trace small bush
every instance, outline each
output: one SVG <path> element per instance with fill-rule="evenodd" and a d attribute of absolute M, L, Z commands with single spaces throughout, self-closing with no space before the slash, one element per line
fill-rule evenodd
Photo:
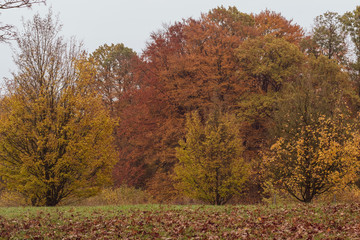
<path fill-rule="evenodd" d="M 118 188 L 112 188 L 104 189 L 97 195 L 81 201 L 76 205 L 86 205 L 90 206 L 101 205 L 122 205 L 145 204 L 152 203 L 154 202 L 151 196 L 146 192 L 142 190 L 127 186 L 123 185 Z"/>
<path fill-rule="evenodd" d="M 262 201 L 263 203 L 271 205 L 272 204 L 285 204 L 297 202 L 299 202 L 292 197 L 291 195 L 284 190 L 280 189 L 273 185 L 274 184 L 270 181 L 265 181 L 262 185 L 263 190 L 262 195 L 263 196 Z"/>
<path fill-rule="evenodd" d="M 19 193 L 6 190 L 4 190 L 0 192 L 0 207 L 15 207 L 24 206 L 28 205 L 25 198 Z"/>
<path fill-rule="evenodd" d="M 352 185 L 340 190 L 332 191 L 325 193 L 317 198 L 316 198 L 314 202 L 319 203 L 360 203 L 360 191 L 359 187 L 355 185 Z"/>

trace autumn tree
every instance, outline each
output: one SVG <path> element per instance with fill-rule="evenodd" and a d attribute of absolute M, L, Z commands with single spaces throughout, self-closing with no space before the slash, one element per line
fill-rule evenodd
<path fill-rule="evenodd" d="M 161 84 L 159 85 L 168 97 L 170 102 L 183 117 L 185 113 L 198 108 L 204 109 L 212 105 L 214 101 L 227 102 L 230 106 L 234 106 L 237 98 L 242 89 L 240 88 L 238 79 L 235 73 L 237 69 L 237 62 L 234 50 L 247 38 L 252 34 L 252 30 L 253 20 L 250 15 L 242 13 L 235 8 L 226 9 L 222 7 L 211 10 L 208 14 L 203 14 L 200 19 L 189 19 L 185 20 L 181 23 L 177 23 L 162 32 L 153 35 L 152 41 L 144 53 L 157 76 L 156 77 Z"/>
<path fill-rule="evenodd" d="M 90 55 L 95 61 L 95 67 L 97 71 L 96 80 L 96 84 L 99 91 L 102 95 L 105 103 L 107 107 L 114 116 L 120 111 L 116 109 L 123 99 L 123 95 L 127 93 L 135 85 L 133 80 L 134 76 L 132 70 L 133 66 L 135 63 L 136 53 L 131 49 L 126 47 L 122 44 L 113 44 L 109 45 L 105 44 L 98 48 Z"/>
<path fill-rule="evenodd" d="M 220 205 L 224 204 L 234 196 L 239 194 L 243 190 L 244 184 L 249 175 L 249 167 L 241 157 L 242 149 L 241 141 L 236 133 L 236 126 L 231 118 L 226 115 L 222 115 L 218 110 L 209 115 L 209 119 L 203 124 L 199 113 L 195 112 L 187 117 L 186 128 L 187 132 L 184 140 L 181 140 L 177 149 L 177 158 L 180 160 L 175 169 L 176 178 L 179 182 L 177 186 L 181 192 L 190 197 L 201 200 L 214 205 Z"/>
<path fill-rule="evenodd" d="M 290 81 L 298 74 L 300 65 L 304 58 L 298 46 L 294 45 L 283 39 L 269 35 L 264 37 L 259 37 L 245 41 L 236 51 L 237 57 L 239 61 L 239 66 L 242 71 L 238 72 L 239 77 L 243 79 L 248 86 L 248 88 L 255 92 L 264 92 L 273 91 L 278 92 L 286 81 Z"/>
<path fill-rule="evenodd" d="M 326 56 L 331 59 L 335 59 L 339 61 L 344 61 L 345 54 L 347 53 L 346 37 L 346 33 L 343 28 L 343 26 L 340 20 L 340 14 L 333 12 L 327 12 L 315 18 L 314 27 L 312 31 L 312 37 L 314 41 L 318 46 L 321 54 Z"/>
<path fill-rule="evenodd" d="M 135 69 L 139 88 L 128 96 L 132 103 L 128 108 L 124 109 L 123 120 L 120 124 L 120 131 L 123 137 L 127 139 L 128 145 L 120 152 L 128 152 L 124 156 L 126 162 L 133 161 L 143 162 L 152 173 L 148 175 L 147 186 L 155 195 L 168 188 L 164 185 L 171 185 L 169 173 L 173 170 L 173 166 L 177 161 L 174 150 L 178 143 L 178 139 L 184 135 L 185 115 L 194 110 L 206 111 L 215 105 L 221 105 L 226 108 L 233 108 L 236 104 L 236 100 L 243 91 L 235 74 L 237 61 L 233 51 L 249 34 L 253 20 L 250 15 L 241 13 L 235 8 L 230 9 L 218 8 L 203 15 L 199 20 L 189 19 L 167 26 L 163 30 L 153 33 L 149 42 L 142 56 L 143 63 Z"/>
<path fill-rule="evenodd" d="M 33 19 L 24 25 L 24 32 L 19 34 L 17 40 L 19 50 L 15 56 L 15 62 L 18 67 L 18 71 L 8 83 L 7 92 L 2 102 L 2 108 L 0 128 L 0 170 L 1 178 L 7 188 L 20 193 L 33 205 L 55 206 L 62 200 L 72 197 L 84 197 L 96 193 L 102 186 L 110 181 L 112 167 L 114 160 L 114 154 L 112 142 L 112 135 L 113 124 L 103 106 L 100 96 L 94 90 L 94 84 L 95 70 L 81 53 L 80 49 L 74 42 L 66 43 L 59 34 L 60 28 L 59 22 L 54 20 L 50 12 L 45 18 L 35 15 Z"/>
<path fill-rule="evenodd" d="M 128 96 L 131 102 L 123 111 L 119 132 L 126 142 L 125 147 L 121 150 L 124 162 L 136 162 L 135 169 L 142 164 L 149 170 L 147 176 L 144 180 L 146 188 L 152 192 L 157 197 L 172 184 L 168 177 L 177 161 L 174 150 L 178 145 L 178 139 L 184 136 L 186 114 L 196 110 L 205 115 L 215 106 L 227 112 L 239 109 L 239 102 L 243 99 L 243 95 L 249 93 L 251 84 L 247 81 L 251 76 L 241 77 L 239 73 L 245 71 L 237 54 L 237 49 L 251 39 L 258 37 L 259 46 L 264 35 L 270 35 L 275 39 L 281 39 L 290 28 L 292 32 L 288 34 L 295 43 L 302 33 L 299 27 L 292 28 L 291 22 L 284 21 L 284 27 L 279 28 L 280 34 L 274 34 L 278 31 L 273 28 L 272 34 L 266 33 L 260 34 L 260 28 L 267 21 L 259 21 L 257 25 L 255 17 L 241 12 L 234 7 L 218 7 L 204 14 L 198 19 L 189 18 L 165 27 L 163 30 L 153 33 L 141 57 L 142 63 L 136 69 L 135 73 L 139 87 Z M 282 75 L 280 69 L 277 73 L 286 81 L 290 79 L 288 71 Z M 283 23 L 284 18 L 280 17 L 278 23 Z M 274 70 L 278 62 L 274 62 L 273 66 Z M 290 64 L 289 68 L 296 69 L 293 65 Z M 278 18 L 278 16 L 272 15 L 268 17 Z M 283 70 L 287 70 L 287 66 L 283 65 Z M 253 57 L 254 65 L 257 59 Z M 168 200 L 168 195 L 163 194 Z"/>
<path fill-rule="evenodd" d="M 274 104 L 284 85 L 294 80 L 301 72 L 301 66 L 304 60 L 304 55 L 300 50 L 298 46 L 289 42 L 282 38 L 278 38 L 272 35 L 263 37 L 261 36 L 244 41 L 235 52 L 239 62 L 239 69 L 236 75 L 243 81 L 242 85 L 247 89 L 246 93 L 242 94 L 238 102 L 238 108 L 236 111 L 239 119 L 242 123 L 241 131 L 245 142 L 245 155 L 250 159 L 258 158 L 257 154 L 262 147 L 266 146 L 269 140 L 268 129 L 271 128 L 272 121 L 271 116 L 274 108 Z"/>
<path fill-rule="evenodd" d="M 313 57 L 307 58 L 306 63 L 302 68 L 302 74 L 294 81 L 286 85 L 282 94 L 276 103 L 273 118 L 274 125 L 271 132 L 276 140 L 269 152 L 264 159 L 264 168 L 269 177 L 280 187 L 286 190 L 297 199 L 304 202 L 310 202 L 316 196 L 337 187 L 342 187 L 354 180 L 358 165 L 357 161 L 359 139 L 357 127 L 353 120 L 355 114 L 352 110 L 352 102 L 356 100 L 355 94 L 349 83 L 348 75 L 343 71 L 336 61 L 322 55 L 317 58 Z"/>
<path fill-rule="evenodd" d="M 269 35 L 273 36 L 277 38 L 281 38 L 291 43 L 295 44 L 299 44 L 304 36 L 304 31 L 299 25 L 292 23 L 292 20 L 288 20 L 279 13 L 273 12 L 275 11 L 265 10 L 258 14 L 254 15 L 255 24 L 256 32 L 257 30 L 257 35 L 261 36 L 265 36 Z"/>
<path fill-rule="evenodd" d="M 297 132 L 292 136 L 285 138 L 279 138 L 275 144 L 271 147 L 271 153 L 264 160 L 265 166 L 271 177 L 280 187 L 284 189 L 295 198 L 300 201 L 307 203 L 311 202 L 314 197 L 326 192 L 335 188 L 341 189 L 356 179 L 359 168 L 359 163 L 358 159 L 359 155 L 360 140 L 359 136 L 352 125 L 344 123 L 341 118 L 335 120 L 321 116 L 317 119 L 311 118 L 311 122 L 298 127 Z"/>
<path fill-rule="evenodd" d="M 0 10 L 4 10 L 17 8 L 30 7 L 35 4 L 41 3 L 45 3 L 45 0 L 1 0 L 0 3 Z M 6 41 L 15 36 L 15 32 L 13 30 L 13 26 L 8 24 L 3 25 L 0 21 L 0 42 Z"/>
<path fill-rule="evenodd" d="M 176 47 L 179 38 L 181 42 L 180 32 L 181 24 L 175 24 L 174 26 L 170 26 L 167 32 L 153 33 L 157 36 L 153 44 L 158 46 L 153 48 L 148 48 L 148 54 L 143 54 L 139 63 L 132 67 L 132 73 L 137 86 L 127 91 L 121 103 L 127 103 L 119 111 L 120 120 L 116 133 L 116 138 L 120 141 L 119 156 L 119 168 L 115 167 L 114 171 L 115 181 L 116 185 L 126 184 L 140 188 L 147 188 L 151 185 L 149 180 L 154 178 L 154 172 L 161 172 L 157 169 L 168 169 L 167 165 L 171 165 L 162 160 L 166 158 L 168 162 L 173 161 L 164 153 L 170 148 L 162 146 L 164 142 L 176 142 L 179 133 L 175 129 L 172 133 L 163 131 L 170 126 L 168 119 L 172 119 L 174 112 L 174 101 L 168 96 L 163 87 L 163 82 L 158 81 L 159 73 L 165 67 L 167 63 L 166 59 L 168 54 L 177 52 Z M 154 195 L 163 198 L 161 194 L 156 193 L 157 189 Z M 170 38 L 171 36 L 172 41 L 165 41 L 164 38 Z M 174 120 L 171 124 L 180 124 Z M 166 189 L 163 185 L 161 189 Z"/>
<path fill-rule="evenodd" d="M 118 161 L 113 170 L 113 178 L 115 186 L 126 184 L 132 186 L 139 187 L 143 186 L 143 164 L 138 161 L 126 157 L 131 155 L 128 144 L 129 144 L 128 137 L 135 133 L 128 131 L 124 132 L 122 127 L 127 123 L 128 114 L 133 115 L 130 113 L 125 113 L 124 110 L 132 101 L 132 93 L 137 87 L 135 72 L 138 59 L 137 54 L 131 49 L 121 44 L 113 44 L 109 45 L 105 44 L 96 49 L 90 56 L 94 61 L 97 72 L 96 77 L 96 88 L 102 96 L 103 100 L 113 119 L 117 122 L 117 126 L 114 131 L 115 145 L 119 155 Z M 142 122 L 135 122 L 141 126 Z"/>
<path fill-rule="evenodd" d="M 351 41 L 353 45 L 352 52 L 351 50 L 352 56 L 349 58 L 351 59 L 350 64 L 350 72 L 356 87 L 360 96 L 360 6 L 357 6 L 356 9 L 351 12 L 346 12 L 341 18 L 344 28 L 350 36 Z"/>

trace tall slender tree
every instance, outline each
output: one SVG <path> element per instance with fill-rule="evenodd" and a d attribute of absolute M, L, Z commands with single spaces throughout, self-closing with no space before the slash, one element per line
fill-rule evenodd
<path fill-rule="evenodd" d="M 131 88 L 135 87 L 134 79 L 133 66 L 135 64 L 137 55 L 132 49 L 126 47 L 122 44 L 113 44 L 109 45 L 105 44 L 96 49 L 91 55 L 95 62 L 95 67 L 97 71 L 96 80 L 96 84 L 99 91 L 102 94 L 104 102 L 114 117 L 118 111 L 117 109 L 121 103 L 125 94 L 131 90 Z"/>
<path fill-rule="evenodd" d="M 341 18 L 344 28 L 348 33 L 350 36 L 353 45 L 352 56 L 349 58 L 351 59 L 350 66 L 351 75 L 360 95 L 360 6 L 357 6 L 356 9 L 350 12 L 346 12 Z"/>
<path fill-rule="evenodd" d="M 324 55 L 331 59 L 335 59 L 341 62 L 345 60 L 344 58 L 347 52 L 346 37 L 346 33 L 343 28 L 343 26 L 340 20 L 340 14 L 333 12 L 327 12 L 317 17 L 316 16 L 312 36 L 314 41 L 319 47 L 319 52 Z"/>

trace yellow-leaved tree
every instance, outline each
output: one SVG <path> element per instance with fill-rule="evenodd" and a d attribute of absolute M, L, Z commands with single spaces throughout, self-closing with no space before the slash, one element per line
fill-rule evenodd
<path fill-rule="evenodd" d="M 273 118 L 273 127 L 271 131 L 274 137 L 274 141 L 271 148 L 264 156 L 263 162 L 264 174 L 273 184 L 285 190 L 297 200 L 308 203 L 315 197 L 325 192 L 343 188 L 356 179 L 359 168 L 359 149 L 360 145 L 359 126 L 355 111 L 358 100 L 347 75 L 335 61 L 325 56 L 307 56 L 298 76 L 284 86 L 282 93 L 274 105 Z"/>
<path fill-rule="evenodd" d="M 300 201 L 307 203 L 311 202 L 314 197 L 331 190 L 343 188 L 356 180 L 360 165 L 359 159 L 360 153 L 360 136 L 353 124 L 345 122 L 343 118 L 333 119 L 321 115 L 318 119 L 312 119 L 309 123 L 299 127 L 294 135 L 289 135 L 286 137 L 280 137 L 271 148 L 270 151 L 264 159 L 264 165 L 267 172 L 276 185 L 284 189 L 291 195 Z"/>
<path fill-rule="evenodd" d="M 178 183 L 176 187 L 181 192 L 189 197 L 201 200 L 214 205 L 221 205 L 226 203 L 235 195 L 239 195 L 249 175 L 250 167 L 242 158 L 242 142 L 237 133 L 237 128 L 232 118 L 228 115 L 223 115 L 218 111 L 213 112 L 215 113 L 210 114 L 208 120 L 203 124 L 199 113 L 195 112 L 187 116 L 186 130 L 187 129 L 186 139 L 179 142 L 180 146 L 176 149 L 179 162 L 175 168 L 175 172 Z"/>
<path fill-rule="evenodd" d="M 15 56 L 15 62 L 18 67 L 18 72 L 8 81 L 7 90 L 1 102 L 0 135 L 0 174 L 2 182 L 9 190 L 21 193 L 30 204 L 37 206 L 54 206 L 63 200 L 72 197 L 86 197 L 94 194 L 105 184 L 109 183 L 111 179 L 111 172 L 115 157 L 112 138 L 113 124 L 102 103 L 101 97 L 93 90 L 95 71 L 73 41 L 68 46 L 58 34 L 60 29 L 59 21 L 54 21 L 51 12 L 44 18 L 36 14 L 33 19 L 24 25 L 24 33 L 20 33 L 17 40 L 19 51 Z"/>

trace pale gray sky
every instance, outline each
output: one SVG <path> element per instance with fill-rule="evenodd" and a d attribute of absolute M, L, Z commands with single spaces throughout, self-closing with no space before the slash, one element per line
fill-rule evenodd
<path fill-rule="evenodd" d="M 172 23 L 181 19 L 191 17 L 198 18 L 200 14 L 218 6 L 236 6 L 241 12 L 248 13 L 258 13 L 266 9 L 272 10 L 280 13 L 288 19 L 293 19 L 293 21 L 306 29 L 310 30 L 315 17 L 329 10 L 342 14 L 347 11 L 353 11 L 360 2 L 356 0 L 304 0 L 300 1 L 288 0 L 186 0 L 179 1 L 169 0 L 52 0 L 47 0 L 47 5 L 36 5 L 31 9 L 20 9 L 4 10 L 0 11 L 0 21 L 6 23 L 15 25 L 21 29 L 21 18 L 30 19 L 37 11 L 45 15 L 51 5 L 55 14 L 59 13 L 60 19 L 63 24 L 63 34 L 67 39 L 74 35 L 79 40 L 83 41 L 86 49 L 91 52 L 101 45 L 113 43 L 124 43 L 124 45 L 133 49 L 139 53 L 145 48 L 145 43 L 149 39 L 150 33 L 162 28 L 163 23 Z M 9 45 L 0 43 L 0 79 L 10 76 L 10 70 L 15 70 L 12 60 L 12 53 Z"/>

